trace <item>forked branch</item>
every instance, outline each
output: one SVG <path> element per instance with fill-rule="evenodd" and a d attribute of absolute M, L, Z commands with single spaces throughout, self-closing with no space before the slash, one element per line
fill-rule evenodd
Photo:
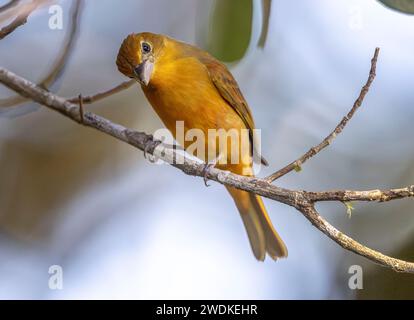
<path fill-rule="evenodd" d="M 262 179 L 237 175 L 230 172 L 213 168 L 207 171 L 207 178 L 225 185 L 248 191 L 285 204 L 295 208 L 300 212 L 318 229 L 345 249 L 362 256 L 378 264 L 400 272 L 414 273 L 414 263 L 401 260 L 387 256 L 363 245 L 338 230 L 323 218 L 315 208 L 315 204 L 322 201 L 334 201 L 338 202 L 357 201 L 365 201 L 378 202 L 395 200 L 414 196 L 414 186 L 398 189 L 358 191 L 346 190 L 338 190 L 317 192 L 298 190 L 292 190 L 274 186 L 269 179 Z M 204 177 L 205 173 L 205 165 L 190 158 L 171 148 L 156 145 L 151 135 L 126 128 L 88 111 L 84 112 L 82 108 L 72 103 L 85 100 L 82 98 L 75 98 L 70 101 L 49 92 L 31 82 L 12 73 L 4 68 L 0 68 L 0 82 L 17 93 L 31 100 L 58 112 L 74 121 L 112 136 L 141 150 L 153 155 L 179 169 L 188 175 Z M 372 64 L 369 78 L 353 108 L 337 127 L 325 140 L 329 141 L 339 134 L 361 104 L 375 76 L 375 68 L 379 50 L 376 49 Z M 321 142 L 319 151 L 329 145 Z"/>

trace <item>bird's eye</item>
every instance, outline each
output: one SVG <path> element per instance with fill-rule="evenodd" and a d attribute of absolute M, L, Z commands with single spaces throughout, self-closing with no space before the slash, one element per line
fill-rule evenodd
<path fill-rule="evenodd" d="M 148 43 L 144 42 L 143 42 L 141 46 L 142 46 L 142 51 L 145 55 L 146 54 L 151 52 L 151 47 Z"/>

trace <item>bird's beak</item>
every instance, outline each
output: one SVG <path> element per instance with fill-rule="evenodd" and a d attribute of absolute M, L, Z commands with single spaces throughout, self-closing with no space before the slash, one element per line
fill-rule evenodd
<path fill-rule="evenodd" d="M 149 60 L 145 60 L 134 68 L 134 73 L 136 77 L 136 78 L 141 84 L 146 86 L 149 84 L 151 77 L 153 71 L 154 63 Z"/>

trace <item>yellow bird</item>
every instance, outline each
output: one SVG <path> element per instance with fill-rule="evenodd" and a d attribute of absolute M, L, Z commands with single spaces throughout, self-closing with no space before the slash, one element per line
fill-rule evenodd
<path fill-rule="evenodd" d="M 225 65 L 221 63 L 208 53 L 196 47 L 162 35 L 145 32 L 137 34 L 131 34 L 122 43 L 116 61 L 119 71 L 126 76 L 137 80 L 141 85 L 143 91 L 148 100 L 169 131 L 177 138 L 177 121 L 183 121 L 185 133 L 192 129 L 199 129 L 207 138 L 210 129 L 236 130 L 240 132 L 244 129 L 249 129 L 248 148 L 240 147 L 236 150 L 241 153 L 238 162 L 230 161 L 231 155 L 226 152 L 224 156 L 228 162 L 222 165 L 220 161 L 216 164 L 218 168 L 247 176 L 253 176 L 252 161 L 253 155 L 256 151 L 252 131 L 255 127 L 250 109 L 239 88 L 237 83 Z M 230 187 L 227 187 L 239 211 L 247 232 L 252 250 L 256 258 L 261 261 L 265 260 L 266 253 L 275 260 L 287 256 L 287 248 L 275 230 L 267 213 L 261 198 L 256 195 Z M 205 141 L 205 153 L 209 153 L 211 144 L 217 143 L 217 136 Z M 187 141 L 179 141 L 186 148 L 191 144 Z M 261 163 L 266 164 L 265 160 L 261 157 Z M 209 158 L 203 160 L 207 162 L 213 160 Z"/>

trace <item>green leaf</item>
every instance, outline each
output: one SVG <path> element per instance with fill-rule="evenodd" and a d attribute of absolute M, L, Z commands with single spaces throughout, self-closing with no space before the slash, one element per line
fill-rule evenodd
<path fill-rule="evenodd" d="M 347 212 L 348 217 L 351 218 L 352 214 L 352 212 L 354 209 L 352 202 L 343 202 L 344 206 L 345 205 Z"/>
<path fill-rule="evenodd" d="M 378 0 L 386 6 L 392 9 L 408 14 L 414 14 L 414 1 L 412 0 Z"/>
<path fill-rule="evenodd" d="M 295 164 L 294 168 L 295 172 L 301 172 L 302 170 L 302 169 L 301 165 L 297 164 Z"/>
<path fill-rule="evenodd" d="M 207 50 L 220 60 L 227 62 L 233 62 L 241 59 L 245 54 L 248 48 L 251 38 L 253 14 L 253 4 L 252 0 L 215 0 L 210 22 L 210 26 L 207 43 Z"/>

